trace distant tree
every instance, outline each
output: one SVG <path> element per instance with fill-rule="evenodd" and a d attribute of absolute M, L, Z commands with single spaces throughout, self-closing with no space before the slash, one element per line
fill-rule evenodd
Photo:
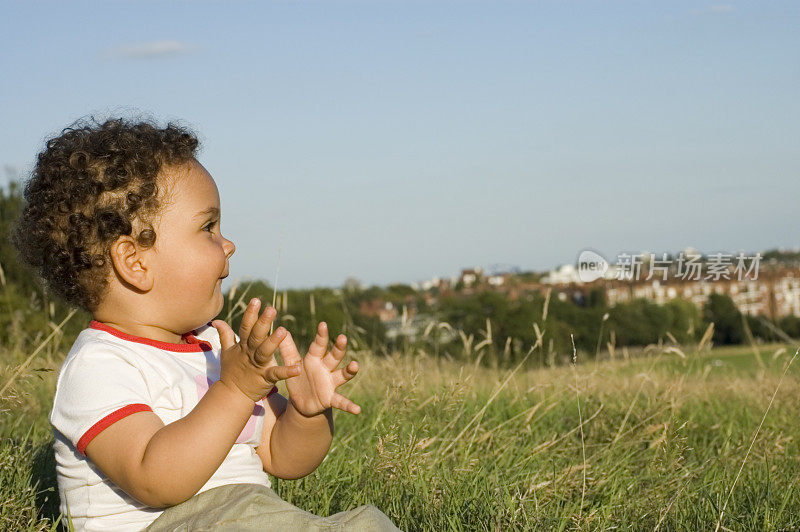
<path fill-rule="evenodd" d="M 274 327 L 281 325 L 292 333 L 296 343 L 301 350 L 306 349 L 314 339 L 320 321 L 326 321 L 332 343 L 340 333 L 348 336 L 350 347 L 355 339 L 376 351 L 385 337 L 385 328 L 378 318 L 365 316 L 359 310 L 360 293 L 349 294 L 329 288 L 315 288 L 303 290 L 284 290 L 275 295 L 278 314 Z M 224 320 L 247 286 L 247 292 L 241 301 L 245 304 L 255 296 L 262 300 L 261 311 L 272 304 L 274 295 L 273 287 L 263 280 L 256 280 L 238 285 L 233 298 L 226 296 L 223 308 L 218 317 Z M 232 313 L 231 327 L 238 333 L 242 318 L 241 310 Z M 377 287 L 373 287 L 367 290 L 375 291 Z"/>
<path fill-rule="evenodd" d="M 774 260 L 778 262 L 793 262 L 800 261 L 800 252 L 796 251 L 789 251 L 785 250 L 773 249 L 762 253 L 762 260 L 767 261 Z"/>
<path fill-rule="evenodd" d="M 36 274 L 19 262 L 17 258 L 17 251 L 10 243 L 10 231 L 15 221 L 21 213 L 24 206 L 21 185 L 14 181 L 9 183 L 7 190 L 0 187 L 0 265 L 3 271 L 4 282 L 15 284 L 20 292 L 27 293 L 40 290 Z"/>
<path fill-rule="evenodd" d="M 577 348 L 594 354 L 600 333 L 602 318 L 607 309 L 603 308 L 582 307 L 571 301 L 562 301 L 558 298 L 550 299 L 548 319 L 545 328 L 553 340 L 557 350 L 568 353 L 572 353 L 572 334 Z"/>
<path fill-rule="evenodd" d="M 493 321 L 493 333 L 497 331 L 508 313 L 509 301 L 504 295 L 495 292 L 485 291 L 466 297 L 445 297 L 440 303 L 440 312 L 442 319 L 457 328 L 461 329 L 468 334 L 478 334 L 486 328 L 486 318 Z"/>
<path fill-rule="evenodd" d="M 606 292 L 605 288 L 601 287 L 595 287 L 590 290 L 588 295 L 587 302 L 587 306 L 594 308 L 604 308 L 607 306 L 606 299 Z"/>
<path fill-rule="evenodd" d="M 706 324 L 713 322 L 714 328 L 713 341 L 717 344 L 737 344 L 741 343 L 745 340 L 745 336 L 741 314 L 735 304 L 729 296 L 722 294 L 711 294 L 705 304 L 703 310 L 703 317 Z"/>
<path fill-rule="evenodd" d="M 667 312 L 668 318 L 668 330 L 675 338 L 680 343 L 688 343 L 697 339 L 697 333 L 702 334 L 704 331 L 701 311 L 693 302 L 682 299 L 674 299 L 667 302 L 664 306 Z"/>
<path fill-rule="evenodd" d="M 515 277 L 519 280 L 523 282 L 539 282 L 545 274 L 539 272 L 531 271 L 527 271 L 525 272 L 521 272 Z"/>
<path fill-rule="evenodd" d="M 789 315 L 782 318 L 779 323 L 780 328 L 789 336 L 793 338 L 800 338 L 800 317 Z"/>
<path fill-rule="evenodd" d="M 781 340 L 770 325 L 776 328 L 780 328 L 765 316 L 755 316 L 747 315 L 745 318 L 748 326 L 754 338 L 759 338 L 766 341 L 775 341 Z"/>
<path fill-rule="evenodd" d="M 360 281 L 356 278 L 351 276 L 347 278 L 343 284 L 343 289 L 347 292 L 357 292 L 362 291 L 363 287 Z"/>
<path fill-rule="evenodd" d="M 664 307 L 645 299 L 635 299 L 631 301 L 617 305 L 610 310 L 609 328 L 615 331 L 618 345 L 645 345 L 657 342 L 665 337 L 669 327 L 670 319 L 669 311 Z"/>
<path fill-rule="evenodd" d="M 403 298 L 403 297 L 416 294 L 416 292 L 411 286 L 397 283 L 398 284 L 390 284 L 386 289 L 387 296 L 391 298 L 397 298 L 395 297 Z"/>
<path fill-rule="evenodd" d="M 10 181 L 7 187 L 0 187 L 0 278 L 0 344 L 8 346 L 13 341 L 21 342 L 26 340 L 35 342 L 47 336 L 53 329 L 52 324 L 59 324 L 72 311 L 71 307 L 49 293 L 41 281 L 37 272 L 33 271 L 19 261 L 17 251 L 10 242 L 10 231 L 25 205 L 22 185 L 16 181 Z M 74 338 L 89 322 L 92 316 L 79 309 L 74 316 L 63 326 L 62 330 L 64 339 Z"/>

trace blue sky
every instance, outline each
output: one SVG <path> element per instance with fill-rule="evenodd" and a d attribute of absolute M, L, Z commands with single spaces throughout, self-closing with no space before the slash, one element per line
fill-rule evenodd
<path fill-rule="evenodd" d="M 222 197 L 222 232 L 237 244 L 226 287 L 237 277 L 274 279 L 283 226 L 279 281 L 282 287 L 338 286 L 351 274 L 369 285 L 408 282 L 457 273 L 463 267 L 508 264 L 541 271 L 574 261 L 586 247 L 612 258 L 622 252 L 674 252 L 690 246 L 708 253 L 798 246 L 797 200 L 800 196 L 800 2 L 373 1 L 315 2 L 0 2 L 0 118 L 0 163 L 27 173 L 45 140 L 79 117 L 145 114 L 162 122 L 177 120 L 198 132 L 203 146 L 198 158 L 215 177 Z"/>

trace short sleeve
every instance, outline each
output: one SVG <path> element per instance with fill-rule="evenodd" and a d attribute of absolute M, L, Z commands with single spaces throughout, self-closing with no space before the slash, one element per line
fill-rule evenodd
<path fill-rule="evenodd" d="M 52 426 L 66 437 L 84 457 L 86 447 L 98 434 L 118 420 L 137 412 L 152 411 L 147 383 L 141 370 L 137 367 L 135 356 L 121 352 L 112 346 L 98 345 L 84 348 L 66 362 L 59 379 L 50 419 Z"/>

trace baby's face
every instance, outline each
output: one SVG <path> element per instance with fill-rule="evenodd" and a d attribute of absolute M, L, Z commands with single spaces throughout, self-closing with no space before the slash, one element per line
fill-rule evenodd
<path fill-rule="evenodd" d="M 165 203 L 155 227 L 157 238 L 152 254 L 155 276 L 152 294 L 159 299 L 159 310 L 163 309 L 163 317 L 172 322 L 176 330 L 189 331 L 205 324 L 217 316 L 224 304 L 220 281 L 229 274 L 228 260 L 235 250 L 234 243 L 223 237 L 220 228 L 220 201 L 217 187 L 212 177 L 200 163 L 193 161 L 188 167 L 167 169 L 165 173 L 174 180 L 170 188 L 171 192 Z"/>

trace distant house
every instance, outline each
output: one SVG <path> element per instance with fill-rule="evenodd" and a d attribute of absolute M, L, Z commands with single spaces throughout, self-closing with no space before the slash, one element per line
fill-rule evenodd
<path fill-rule="evenodd" d="M 714 275 L 683 279 L 673 270 L 660 265 L 668 261 L 650 254 L 642 262 L 641 275 L 628 275 L 630 268 L 614 264 L 609 265 L 602 278 L 589 282 L 582 282 L 576 266 L 568 264 L 551 271 L 540 279 L 514 273 L 493 273 L 486 275 L 481 267 L 463 269 L 459 275 L 448 279 L 436 277 L 415 287 L 428 306 L 435 308 L 442 297 L 466 297 L 482 291 L 489 291 L 505 294 L 512 302 L 524 298 L 531 298 L 533 294 L 550 294 L 551 298 L 563 301 L 572 301 L 580 305 L 595 298 L 598 292 L 604 295 L 606 304 L 612 306 L 640 297 L 661 304 L 680 298 L 702 308 L 712 293 L 728 295 L 744 315 L 764 315 L 774 320 L 789 315 L 800 316 L 800 261 L 796 264 L 770 262 L 754 277 L 739 277 L 733 269 L 715 268 Z M 405 335 L 425 321 L 422 315 L 422 323 L 412 319 L 417 311 L 414 296 L 408 296 L 397 305 L 379 300 L 361 303 L 361 312 L 366 315 L 377 316 L 384 322 L 392 322 L 395 334 Z M 657 274 L 647 275 L 650 265 Z M 460 283 L 461 290 L 454 289 Z"/>
<path fill-rule="evenodd" d="M 558 285 L 563 284 L 583 284 L 579 277 L 577 268 L 574 265 L 566 264 L 555 270 L 550 271 L 548 275 L 542 278 L 542 283 Z"/>
<path fill-rule="evenodd" d="M 505 283 L 506 277 L 505 275 L 493 275 L 489 277 L 488 277 L 487 281 L 489 285 L 494 286 L 501 286 Z"/>
<path fill-rule="evenodd" d="M 483 270 L 479 267 L 475 267 L 477 268 L 463 269 L 460 276 L 460 280 L 462 284 L 466 287 L 471 287 L 482 276 Z"/>

